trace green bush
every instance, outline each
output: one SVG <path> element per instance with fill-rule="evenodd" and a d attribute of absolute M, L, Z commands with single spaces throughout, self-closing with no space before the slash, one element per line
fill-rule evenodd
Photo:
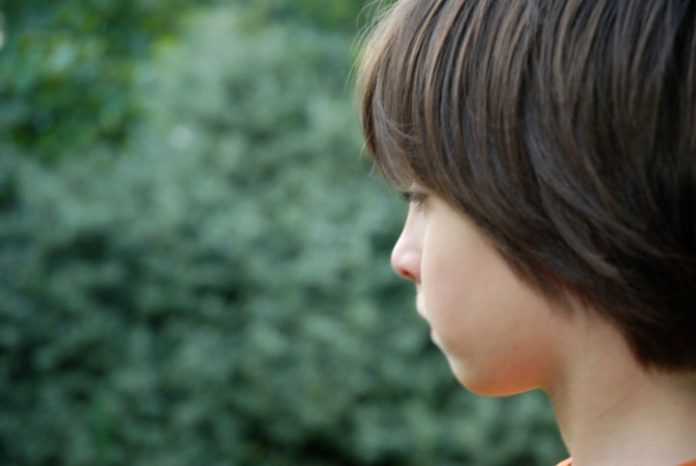
<path fill-rule="evenodd" d="M 193 17 L 184 41 L 160 45 L 156 59 L 138 75 L 135 99 L 144 121 L 127 144 L 127 156 L 96 152 L 82 158 L 66 158 L 49 169 L 38 161 L 5 153 L 0 166 L 0 398 L 0 464 L 68 466 L 97 465 L 186 466 L 193 465 L 385 465 L 422 466 L 551 464 L 563 456 L 546 403 L 538 394 L 500 401 L 473 397 L 458 387 L 413 309 L 412 289 L 393 278 L 387 257 L 404 212 L 358 156 L 361 145 L 348 80 L 350 38 L 284 24 L 259 28 L 256 12 L 228 6 Z"/>
<path fill-rule="evenodd" d="M 80 157 L 94 145 L 119 145 L 127 140 L 129 131 L 138 120 L 132 95 L 136 59 L 148 59 L 153 44 L 172 37 L 190 7 L 203 3 L 193 0 L 169 0 L 165 2 L 149 0 L 68 0 L 48 2 L 40 0 L 4 0 L 0 6 L 0 19 L 5 18 L 5 43 L 0 55 L 0 140 L 11 143 L 23 150 L 50 160 L 63 156 Z"/>
<path fill-rule="evenodd" d="M 253 15 L 263 17 L 267 20 L 279 22 L 293 22 L 311 26 L 315 28 L 334 31 L 339 30 L 346 32 L 354 32 L 370 12 L 376 4 L 375 0 L 345 0 L 328 2 L 319 0 L 253 0 Z M 230 0 L 233 5 L 250 6 L 249 0 Z M 377 0 L 383 3 L 385 0 Z"/>

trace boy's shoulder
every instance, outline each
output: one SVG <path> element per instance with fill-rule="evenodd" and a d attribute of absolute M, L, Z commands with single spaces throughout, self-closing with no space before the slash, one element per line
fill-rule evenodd
<path fill-rule="evenodd" d="M 557 466 L 572 466 L 572 458 L 569 458 L 557 464 Z M 696 466 L 696 459 L 693 460 L 683 463 L 677 466 Z"/>

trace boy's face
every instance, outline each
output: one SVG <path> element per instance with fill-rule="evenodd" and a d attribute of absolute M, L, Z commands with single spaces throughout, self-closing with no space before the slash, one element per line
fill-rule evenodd
<path fill-rule="evenodd" d="M 456 378 L 473 392 L 489 395 L 507 395 L 550 385 L 559 374 L 559 363 L 565 335 L 569 335 L 571 317 L 562 309 L 552 309 L 550 302 L 518 278 L 471 221 L 436 196 L 429 194 L 423 203 L 411 202 L 403 231 L 392 252 L 392 266 L 399 275 L 414 282 L 417 290 L 417 311 L 431 326 L 432 338 L 445 354 Z"/>

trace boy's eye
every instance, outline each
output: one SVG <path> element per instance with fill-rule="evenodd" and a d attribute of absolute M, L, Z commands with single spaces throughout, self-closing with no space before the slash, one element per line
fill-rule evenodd
<path fill-rule="evenodd" d="M 401 192 L 401 196 L 404 200 L 410 204 L 414 204 L 418 208 L 422 208 L 424 204 L 427 199 L 427 194 L 422 192 L 412 191 L 405 191 Z"/>

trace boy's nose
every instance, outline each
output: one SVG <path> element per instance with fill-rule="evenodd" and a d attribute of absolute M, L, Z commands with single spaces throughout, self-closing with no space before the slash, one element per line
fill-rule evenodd
<path fill-rule="evenodd" d="M 416 243 L 415 239 L 409 233 L 406 225 L 395 245 L 392 251 L 391 258 L 391 265 L 396 274 L 402 278 L 416 283 L 420 283 L 420 249 Z"/>

